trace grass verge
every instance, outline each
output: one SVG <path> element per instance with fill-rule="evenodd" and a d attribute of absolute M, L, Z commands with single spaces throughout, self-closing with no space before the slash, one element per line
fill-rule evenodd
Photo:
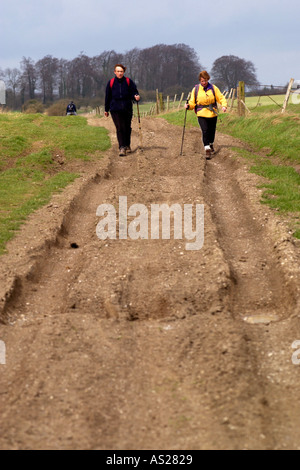
<path fill-rule="evenodd" d="M 300 239 L 300 175 L 294 167 L 300 164 L 300 135 L 299 131 L 300 117 L 300 105 L 289 105 L 289 112 L 285 114 L 279 113 L 274 106 L 266 106 L 259 108 L 257 112 L 242 118 L 235 115 L 222 115 L 218 127 L 219 131 L 244 141 L 253 148 L 253 153 L 239 148 L 234 149 L 238 154 L 251 162 L 250 171 L 265 178 L 266 182 L 261 186 L 265 189 L 263 193 L 261 202 L 268 205 L 277 211 L 289 215 L 293 226 L 294 236 Z M 183 126 L 185 110 L 179 112 L 162 115 L 171 124 Z M 193 112 L 187 112 L 187 126 L 198 126 L 197 118 Z M 261 150 L 263 156 L 254 153 Z"/>
<path fill-rule="evenodd" d="M 260 108 L 257 112 L 249 114 L 247 117 L 241 118 L 235 115 L 228 115 L 222 116 L 222 121 L 219 125 L 219 131 L 231 135 L 244 141 L 251 145 L 255 150 L 263 150 L 269 156 L 274 156 L 278 157 L 284 162 L 300 163 L 300 134 L 299 130 L 300 120 L 300 106 L 296 105 L 289 105 L 289 113 L 285 114 L 279 113 L 271 106 Z"/>
<path fill-rule="evenodd" d="M 240 148 L 233 148 L 236 153 L 246 159 L 251 163 L 250 172 L 256 174 L 265 178 L 265 182 L 257 186 L 264 190 L 262 194 L 261 202 L 267 205 L 278 212 L 289 216 L 292 226 L 293 233 L 296 238 L 300 239 L 300 174 L 291 166 L 286 165 L 274 164 L 271 160 L 264 157 Z"/>
<path fill-rule="evenodd" d="M 0 254 L 4 254 L 6 244 L 14 235 L 21 225 L 31 213 L 49 202 L 53 194 L 60 191 L 80 176 L 77 172 L 67 171 L 66 168 L 72 168 L 72 161 L 79 159 L 85 161 L 100 157 L 102 152 L 110 148 L 110 142 L 107 131 L 101 128 L 88 126 L 85 118 L 51 117 L 41 115 L 1 114 L 0 119 Z M 58 163 L 54 158 L 58 155 L 63 156 L 64 164 Z"/>

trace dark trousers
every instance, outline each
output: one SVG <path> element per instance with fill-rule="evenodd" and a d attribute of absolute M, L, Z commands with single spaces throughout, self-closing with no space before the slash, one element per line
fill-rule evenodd
<path fill-rule="evenodd" d="M 123 111 L 111 111 L 111 115 L 116 128 L 117 133 L 117 137 L 119 144 L 119 148 L 130 147 L 131 141 L 131 123 L 133 114 L 132 111 L 125 110 Z"/>
<path fill-rule="evenodd" d="M 202 117 L 198 117 L 198 120 L 202 133 L 203 142 L 204 146 L 209 146 L 209 145 L 214 143 L 216 131 L 217 121 L 217 115 L 216 117 L 210 118 Z"/>

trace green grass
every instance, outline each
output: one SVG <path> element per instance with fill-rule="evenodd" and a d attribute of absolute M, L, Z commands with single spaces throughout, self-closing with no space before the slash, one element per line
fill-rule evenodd
<path fill-rule="evenodd" d="M 263 193 L 261 202 L 282 213 L 290 215 L 295 237 L 300 239 L 300 175 L 292 166 L 300 164 L 300 135 L 299 131 L 300 119 L 300 106 L 289 104 L 288 113 L 284 114 L 276 112 L 273 106 L 262 108 L 244 118 L 240 118 L 234 115 L 225 115 L 219 127 L 220 131 L 238 138 L 249 144 L 256 151 L 260 151 L 267 156 L 255 156 L 255 154 L 244 151 L 236 150 L 243 156 L 251 160 L 254 164 L 250 171 L 263 177 L 267 180 L 261 187 L 265 189 Z"/>
<path fill-rule="evenodd" d="M 184 123 L 185 115 L 185 111 L 183 108 L 182 110 L 175 112 L 171 112 L 173 113 L 159 115 L 159 117 L 161 117 L 168 121 L 171 124 L 183 127 Z M 199 126 L 196 115 L 193 111 L 188 111 L 186 114 L 186 126 L 189 127 L 199 127 Z"/>
<path fill-rule="evenodd" d="M 222 116 L 222 121 L 219 125 L 219 131 L 236 137 L 246 142 L 251 145 L 257 150 L 265 150 L 268 156 L 274 156 L 278 157 L 283 161 L 289 161 L 295 163 L 300 163 L 300 134 L 299 130 L 300 122 L 300 106 L 293 107 L 288 108 L 296 111 L 296 112 L 285 114 L 272 112 L 268 106 L 264 112 L 260 110 L 245 117 L 241 118 L 235 115 L 228 115 Z"/>
<path fill-rule="evenodd" d="M 300 213 L 300 175 L 291 167 L 274 165 L 269 162 L 264 162 L 263 164 L 252 166 L 251 171 L 271 181 L 271 183 L 264 184 L 263 187 L 267 188 L 263 195 L 263 201 L 273 208 L 283 212 Z"/>
<path fill-rule="evenodd" d="M 14 114 L 0 114 L 0 157 L 1 161 L 13 157 L 19 156 L 20 154 L 30 150 L 34 142 L 41 141 L 43 145 L 43 149 L 47 149 L 50 152 L 58 148 L 66 153 L 66 158 L 77 158 L 86 159 L 98 150 L 105 150 L 109 144 L 107 137 L 107 132 L 102 128 L 95 128 L 88 126 L 85 118 L 79 117 L 74 118 L 64 117 L 49 117 L 41 115 L 25 115 L 16 113 Z"/>
<path fill-rule="evenodd" d="M 285 94 L 281 95 L 275 95 L 263 96 L 245 97 L 245 103 L 247 107 L 250 111 L 261 112 L 265 112 L 265 108 L 268 107 L 273 109 L 279 112 L 283 105 L 285 98 Z M 237 100 L 235 100 L 233 108 L 237 110 Z M 231 100 L 228 99 L 229 105 L 231 104 Z"/>
<path fill-rule="evenodd" d="M 244 141 L 253 148 L 253 152 L 239 149 L 233 149 L 252 164 L 250 171 L 264 177 L 266 181 L 262 186 L 265 190 L 262 197 L 262 203 L 267 204 L 272 208 L 284 214 L 289 214 L 296 238 L 300 238 L 300 176 L 293 166 L 300 164 L 300 106 L 290 104 L 286 114 L 277 111 L 276 105 L 262 106 L 245 118 L 241 118 L 233 114 L 222 115 L 218 125 L 218 131 L 230 135 Z M 160 116 L 172 124 L 183 127 L 185 111 L 181 111 Z M 187 126 L 198 126 L 196 115 L 192 112 L 187 112 Z M 262 152 L 259 156 L 256 152 Z"/>
<path fill-rule="evenodd" d="M 62 190 L 80 175 L 71 171 L 66 171 L 64 165 L 55 164 L 55 156 L 58 152 L 64 157 L 65 163 L 71 167 L 74 160 L 79 159 L 86 161 L 100 157 L 102 152 L 110 148 L 110 142 L 107 131 L 101 128 L 88 126 L 86 119 L 78 117 L 74 119 L 65 117 L 49 117 L 41 115 L 4 114 L 0 116 L 0 254 L 4 253 L 6 244 L 14 235 L 21 225 L 31 213 L 49 202 L 53 194 Z"/>
<path fill-rule="evenodd" d="M 140 115 L 144 116 L 148 114 L 152 108 L 156 106 L 156 102 L 145 102 L 144 104 L 143 100 L 139 105 Z M 169 111 L 177 110 L 180 104 L 180 102 L 178 99 L 175 103 L 174 100 L 170 100 L 169 105 Z M 137 107 L 135 104 L 133 107 L 134 117 L 137 117 Z M 165 97 L 164 96 L 165 100 L 164 99 L 165 112 L 167 109 L 167 102 Z M 182 108 L 184 105 L 185 101 L 182 101 L 181 106 Z"/>
<path fill-rule="evenodd" d="M 265 157 L 243 149 L 233 147 L 233 151 L 247 160 L 251 165 L 249 171 L 266 179 L 266 181 L 257 187 L 264 189 L 261 200 L 262 203 L 281 213 L 290 215 L 295 237 L 300 239 L 300 174 L 291 166 L 275 164 L 269 159 Z"/>

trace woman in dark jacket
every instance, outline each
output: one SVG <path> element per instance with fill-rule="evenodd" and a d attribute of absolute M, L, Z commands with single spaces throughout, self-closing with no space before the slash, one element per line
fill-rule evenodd
<path fill-rule="evenodd" d="M 122 64 L 117 64 L 114 71 L 115 75 L 115 78 L 109 81 L 106 88 L 105 111 L 105 116 L 108 117 L 110 112 L 116 128 L 120 151 L 119 156 L 126 156 L 126 152 L 131 153 L 131 123 L 133 115 L 133 105 L 132 103 L 134 100 L 138 102 L 140 99 L 139 93 L 135 84 L 132 80 L 124 76 L 126 69 Z"/>

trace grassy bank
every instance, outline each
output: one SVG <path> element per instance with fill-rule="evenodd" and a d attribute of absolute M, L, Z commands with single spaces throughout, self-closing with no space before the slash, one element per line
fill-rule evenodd
<path fill-rule="evenodd" d="M 279 212 L 290 215 L 295 236 L 300 239 L 300 176 L 296 168 L 300 163 L 300 134 L 299 130 L 300 120 L 300 105 L 289 105 L 288 113 L 284 114 L 277 110 L 275 105 L 259 107 L 256 112 L 249 114 L 243 119 L 234 114 L 226 115 L 222 114 L 218 127 L 219 132 L 233 136 L 247 143 L 254 150 L 250 152 L 245 150 L 235 149 L 236 153 L 250 161 L 252 172 L 264 177 L 267 181 L 262 185 L 265 189 L 261 201 Z M 171 124 L 183 126 L 185 110 L 162 116 Z M 187 112 L 187 126 L 198 126 L 196 115 L 192 112 Z"/>
<path fill-rule="evenodd" d="M 109 148 L 110 142 L 106 130 L 88 126 L 86 119 L 78 117 L 74 118 L 62 117 L 49 117 L 42 115 L 0 114 L 0 254 L 4 252 L 6 243 L 12 238 L 15 232 L 30 213 L 49 202 L 52 194 L 61 190 L 76 179 L 80 175 L 72 170 L 72 161 L 77 160 L 87 161 L 93 158 L 99 158 L 102 152 Z"/>
<path fill-rule="evenodd" d="M 219 124 L 219 131 L 236 137 L 244 141 L 253 146 L 257 150 L 264 150 L 268 156 L 277 156 L 283 161 L 287 161 L 300 163 L 300 134 L 299 130 L 300 122 L 300 105 L 289 106 L 289 113 L 285 114 L 274 111 L 274 107 L 270 106 L 258 109 L 255 113 L 251 113 L 244 118 L 240 118 L 234 115 L 230 115 L 222 116 L 222 123 Z"/>
<path fill-rule="evenodd" d="M 299 130 L 300 122 L 300 105 L 289 105 L 289 112 L 285 114 L 277 111 L 276 106 L 270 106 L 264 106 L 249 114 L 245 118 L 241 118 L 234 114 L 222 114 L 218 124 L 218 130 L 223 133 L 227 134 L 240 139 L 252 146 L 256 151 L 263 150 L 269 156 L 278 156 L 283 162 L 288 161 L 295 163 L 300 163 L 300 134 Z M 176 125 L 183 126 L 185 110 L 179 112 L 162 115 L 169 123 Z M 190 111 L 187 114 L 187 126 L 198 126 L 197 118 L 194 112 Z"/>
<path fill-rule="evenodd" d="M 253 148 L 255 152 L 239 151 L 241 155 L 254 164 L 250 167 L 252 172 L 264 177 L 267 181 L 262 186 L 265 190 L 262 196 L 262 203 L 266 204 L 277 211 L 291 216 L 294 233 L 295 237 L 300 238 L 300 174 L 295 169 L 300 163 L 300 105 L 289 105 L 288 113 L 283 114 L 272 106 L 259 107 L 255 113 L 248 114 L 244 119 L 233 115 L 226 115 L 219 126 L 219 131 L 236 137 L 244 141 Z"/>

